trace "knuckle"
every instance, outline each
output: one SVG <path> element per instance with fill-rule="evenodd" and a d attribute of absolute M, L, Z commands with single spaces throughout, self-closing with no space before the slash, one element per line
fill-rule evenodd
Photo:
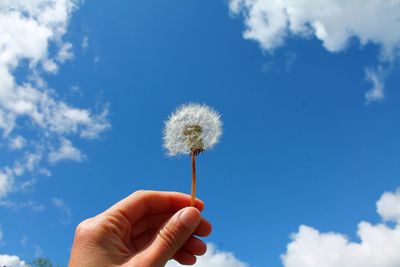
<path fill-rule="evenodd" d="M 147 194 L 147 191 L 145 190 L 141 190 L 143 189 L 135 191 L 132 195 L 135 197 L 141 197 L 146 194 Z"/>
<path fill-rule="evenodd" d="M 93 218 L 89 218 L 85 220 L 78 224 L 77 228 L 76 226 L 75 236 L 80 237 L 85 237 L 89 235 L 93 232 L 94 232 L 95 225 L 94 220 Z"/>
<path fill-rule="evenodd" d="M 171 251 L 176 251 L 179 249 L 179 245 L 175 232 L 170 226 L 166 225 L 159 231 L 158 236 L 159 238 L 167 249 Z"/>

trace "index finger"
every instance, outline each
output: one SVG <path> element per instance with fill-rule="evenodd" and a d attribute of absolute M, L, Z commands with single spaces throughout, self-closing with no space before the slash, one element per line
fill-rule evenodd
<path fill-rule="evenodd" d="M 155 191 L 141 190 L 135 192 L 117 203 L 105 212 L 117 212 L 122 214 L 132 223 L 134 223 L 147 214 L 153 214 L 171 212 L 173 213 L 185 207 L 190 206 L 190 202 L 191 196 L 189 195 L 177 192 L 165 192 Z M 195 202 L 195 207 L 201 211 L 204 209 L 204 203 L 197 198 Z"/>

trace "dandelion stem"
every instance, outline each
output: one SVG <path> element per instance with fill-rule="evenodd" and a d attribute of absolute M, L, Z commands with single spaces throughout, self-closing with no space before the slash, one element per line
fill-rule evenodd
<path fill-rule="evenodd" d="M 191 206 L 195 207 L 196 190 L 196 153 L 191 152 L 192 160 L 192 182 L 191 199 Z"/>

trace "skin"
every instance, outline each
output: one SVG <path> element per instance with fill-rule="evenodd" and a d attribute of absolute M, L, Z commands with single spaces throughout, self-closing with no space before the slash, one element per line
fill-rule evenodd
<path fill-rule="evenodd" d="M 196 261 L 196 256 L 203 255 L 206 251 L 206 244 L 198 238 L 208 236 L 211 232 L 211 224 L 200 215 L 205 203 L 196 198 L 195 207 L 189 207 L 191 196 L 175 192 L 137 191 L 119 202 L 104 212 L 79 224 L 76 231 L 70 257 L 69 267 L 83 266 L 88 267 L 114 266 L 147 267 L 160 267 L 165 265 L 169 259 L 174 259 L 183 265 L 193 265 Z"/>

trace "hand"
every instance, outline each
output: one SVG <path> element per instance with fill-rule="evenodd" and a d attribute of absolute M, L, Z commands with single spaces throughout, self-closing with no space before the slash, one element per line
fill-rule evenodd
<path fill-rule="evenodd" d="M 79 224 L 76 230 L 69 263 L 69 267 L 84 266 L 91 266 L 95 267 L 106 266 L 159 267 L 163 266 L 172 258 L 185 265 L 190 265 L 196 262 L 196 255 L 203 255 L 206 251 L 206 244 L 195 236 L 205 237 L 211 233 L 211 224 L 200 216 L 200 212 L 205 204 L 196 198 L 195 207 L 188 207 L 191 196 L 180 193 L 173 192 L 137 191 L 104 212 Z"/>

